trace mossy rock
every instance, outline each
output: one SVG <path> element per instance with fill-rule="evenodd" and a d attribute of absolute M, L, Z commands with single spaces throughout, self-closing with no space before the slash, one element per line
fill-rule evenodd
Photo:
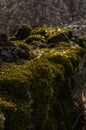
<path fill-rule="evenodd" d="M 28 84 L 28 76 L 27 76 L 30 71 L 25 70 L 25 66 L 7 63 L 0 66 L 0 98 L 1 98 L 0 102 L 0 106 L 1 110 L 5 116 L 5 121 L 4 126 L 6 130 L 22 130 L 29 129 L 30 117 L 30 108 L 29 103 L 30 99 L 28 93 L 29 89 Z"/>
<path fill-rule="evenodd" d="M 73 43 L 74 41 L 75 43 L 76 44 L 83 48 L 86 48 L 86 37 L 80 36 L 74 36 L 72 39 Z"/>
<path fill-rule="evenodd" d="M 65 55 L 69 57 L 68 58 L 71 62 L 73 66 L 74 70 L 73 71 L 77 68 L 78 68 L 79 63 L 82 56 L 84 52 L 84 49 L 78 46 L 71 48 L 66 51 Z"/>
<path fill-rule="evenodd" d="M 71 45 L 67 42 L 59 42 L 58 45 L 65 47 L 71 47 Z"/>
<path fill-rule="evenodd" d="M 59 33 L 58 31 L 56 34 L 51 34 L 53 35 L 49 36 L 47 40 L 48 40 L 48 43 L 55 43 L 64 42 L 68 42 L 68 39 L 63 32 Z"/>
<path fill-rule="evenodd" d="M 0 66 L 0 93 L 2 100 L 3 98 L 1 105 L 0 103 L 0 107 L 6 118 L 5 127 L 6 130 L 12 130 L 10 129 L 17 130 L 15 129 L 22 130 L 29 129 L 29 124 L 32 120 L 33 124 L 33 127 L 38 130 L 42 129 L 42 128 L 46 122 L 47 117 L 51 99 L 53 95 L 53 87 L 55 79 L 56 76 L 58 80 L 64 81 L 64 75 L 63 71 L 59 70 L 59 68 L 56 68 L 56 66 L 50 62 L 44 59 L 36 59 L 29 62 L 27 62 L 21 65 L 11 64 L 13 63 L 9 64 L 7 63 Z M 27 94 L 30 93 L 31 93 L 31 98 L 30 100 L 30 95 Z M 34 110 L 31 113 L 30 109 Z M 15 124 L 14 125 L 14 120 L 17 123 Z M 31 100 L 32 98 L 32 102 Z"/>
<path fill-rule="evenodd" d="M 72 46 L 67 42 L 59 42 L 57 43 L 50 43 L 48 46 L 48 48 L 53 48 L 58 47 L 63 48 L 68 47 L 68 48 Z"/>
<path fill-rule="evenodd" d="M 19 130 L 24 130 L 29 128 L 30 122 L 30 108 L 28 107 L 29 106 L 23 103 L 19 104 L 20 103 L 15 104 L 17 103 L 12 103 L 11 101 L 7 101 L 4 99 L 3 98 L 0 102 L 0 107 L 2 112 L 3 112 L 5 120 L 4 119 L 4 124 L 3 125 L 4 129 L 9 130 L 13 129 L 14 130 L 18 129 Z M 15 124 L 14 122 L 15 120 Z M 28 122 L 28 126 L 27 124 Z"/>
<path fill-rule="evenodd" d="M 28 45 L 31 45 L 33 49 L 36 49 L 47 48 L 47 44 L 40 41 L 33 41 Z"/>
<path fill-rule="evenodd" d="M 58 46 L 60 47 L 51 49 L 47 48 L 43 49 L 39 49 L 32 52 L 36 55 L 35 59 L 28 61 L 27 60 L 21 61 L 14 63 L 8 63 L 0 64 L 0 108 L 5 117 L 4 128 L 6 130 L 25 130 L 29 129 L 30 130 L 32 126 L 34 130 L 73 130 L 73 121 L 74 117 L 73 112 L 72 91 L 72 76 L 73 72 L 77 67 L 79 63 L 80 58 L 83 54 L 83 48 L 74 46 L 70 46 L 67 40 L 71 40 L 72 34 L 71 30 L 64 28 L 65 29 L 57 28 L 47 28 L 45 29 L 46 33 L 41 29 L 43 28 L 38 28 L 29 33 L 29 37 L 25 36 L 23 37 L 25 40 L 16 39 L 16 41 L 12 41 L 13 44 L 28 52 L 30 52 L 30 47 L 33 46 L 42 47 L 42 45 L 46 45 L 47 41 L 45 40 L 51 38 L 53 42 L 47 42 L 54 45 L 60 45 Z M 67 39 L 64 38 L 63 34 L 64 32 L 67 37 Z M 38 55 L 43 54 L 40 56 Z M 51 37 L 54 36 L 56 37 Z"/>
<path fill-rule="evenodd" d="M 39 41 L 45 43 L 46 43 L 46 41 L 45 37 L 38 34 L 34 35 L 31 35 L 27 38 L 25 42 L 28 44 L 34 41 Z"/>
<path fill-rule="evenodd" d="M 25 60 L 30 60 L 34 58 L 34 56 L 32 50 L 30 49 L 30 45 L 27 44 L 23 41 L 25 40 L 18 40 L 14 41 L 11 41 L 9 46 L 5 47 L 6 46 L 2 47 L 4 46 L 0 46 L 0 51 L 3 52 L 6 50 L 7 55 L 1 55 L 1 56 L 3 60 L 3 61 L 8 62 L 16 62 L 18 60 L 27 59 Z"/>
<path fill-rule="evenodd" d="M 69 57 L 67 57 L 63 55 L 64 56 L 54 53 L 50 54 L 52 55 L 47 54 L 46 58 L 50 61 L 55 63 L 63 65 L 65 69 L 65 75 L 68 76 L 72 75 L 73 71 L 73 66 L 71 62 L 68 58 Z"/>
<path fill-rule="evenodd" d="M 56 57 L 53 56 L 55 56 L 54 52 L 51 56 L 48 49 L 46 50 L 48 53 L 48 57 L 46 58 L 41 57 L 30 61 L 26 61 L 22 64 L 7 63 L 0 65 L 0 92 L 1 102 L 0 107 L 6 118 L 5 125 L 5 129 L 8 130 L 23 130 L 30 129 L 30 124 L 33 124 L 33 129 L 38 130 L 45 130 L 47 129 L 60 130 L 60 127 L 62 130 L 69 129 L 73 130 L 72 129 L 71 123 L 73 118 L 70 116 L 74 113 L 72 113 L 72 107 L 70 103 L 71 101 L 71 79 L 72 67 L 71 63 L 67 58 L 67 57 L 56 55 Z"/>
<path fill-rule="evenodd" d="M 25 51 L 30 51 L 29 45 L 24 42 L 26 41 L 22 40 L 18 40 L 14 41 L 11 41 L 11 44 L 17 46 L 22 49 L 27 50 Z"/>
<path fill-rule="evenodd" d="M 15 35 L 16 39 L 18 40 L 22 40 L 29 36 L 32 29 L 31 26 L 24 24 L 18 29 L 18 30 Z"/>
<path fill-rule="evenodd" d="M 50 43 L 49 45 L 48 43 L 48 48 L 52 48 L 59 47 L 61 45 L 54 43 Z"/>
<path fill-rule="evenodd" d="M 54 28 L 50 27 L 51 28 L 45 28 L 46 35 L 46 39 L 47 38 L 52 35 L 56 34 L 58 32 L 58 28 Z"/>
<path fill-rule="evenodd" d="M 46 49 L 48 48 L 40 50 L 39 54 L 40 53 L 42 52 L 44 57 L 49 58 L 47 59 L 52 59 L 52 61 L 57 62 L 55 63 L 59 63 L 58 58 L 59 56 L 63 57 L 63 60 L 64 58 L 67 59 L 67 61 L 69 61 L 67 64 L 67 66 L 70 61 L 70 64 L 72 64 L 72 68 L 73 70 L 71 71 L 74 71 L 78 66 L 81 58 L 85 51 L 84 49 L 78 46 L 70 46 L 72 47 L 68 46 L 70 47 L 66 46 L 65 47 L 57 46 L 59 47 L 55 47 L 51 49 L 52 48 Z M 33 53 L 36 54 L 36 51 Z M 54 61 L 53 58 L 53 56 L 54 57 Z M 66 61 L 66 60 L 63 61 L 67 62 Z M 64 64 L 63 62 L 62 66 Z"/>
<path fill-rule="evenodd" d="M 35 29 L 31 31 L 31 35 L 39 34 L 43 36 L 47 35 L 46 34 L 46 32 L 44 28 L 38 27 L 39 28 L 35 28 Z"/>
<path fill-rule="evenodd" d="M 0 93 L 4 95 L 7 95 L 7 97 L 16 102 L 17 101 L 21 101 L 21 99 L 23 103 L 23 100 L 28 100 L 28 94 L 26 94 L 26 93 L 28 86 L 28 80 L 26 74 L 27 76 L 29 72 L 26 71 L 28 70 L 22 69 L 26 66 L 19 65 L 19 66 L 15 64 L 11 63 L 4 63 L 6 64 L 1 64 L 0 67 Z M 5 92 L 6 90 L 6 94 Z"/>
<path fill-rule="evenodd" d="M 68 29 L 70 28 L 64 27 L 62 28 L 58 28 L 58 31 L 61 32 L 65 33 L 65 34 L 70 40 L 73 36 L 73 34 L 72 30 Z"/>
<path fill-rule="evenodd" d="M 65 27 L 63 28 L 45 28 L 46 34 L 46 36 L 47 38 L 51 36 L 56 34 L 57 33 L 64 33 L 66 36 L 67 37 L 70 39 L 72 38 L 72 34 L 73 35 L 71 30 Z"/>
<path fill-rule="evenodd" d="M 44 59 L 40 59 L 42 58 L 38 59 L 37 61 L 37 59 L 31 62 L 31 64 L 29 68 L 33 74 L 34 79 L 32 78 L 30 83 L 31 83 L 30 87 L 33 99 L 33 115 L 32 114 L 34 127 L 35 130 L 39 130 L 43 128 L 46 122 L 48 115 L 49 108 L 51 99 L 53 95 L 53 83 L 55 79 L 56 75 L 57 77 L 57 79 L 63 81 L 64 79 L 64 73 L 62 71 L 55 67 L 55 65 L 48 61 Z"/>

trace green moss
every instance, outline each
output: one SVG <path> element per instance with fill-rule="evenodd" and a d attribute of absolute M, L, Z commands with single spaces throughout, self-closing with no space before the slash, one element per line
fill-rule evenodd
<path fill-rule="evenodd" d="M 34 28 L 36 29 L 32 30 L 31 35 L 39 34 L 43 36 L 47 35 L 46 34 L 46 33 L 44 28 L 38 27 L 39 28 Z"/>
<path fill-rule="evenodd" d="M 33 49 L 38 49 L 41 48 L 39 49 L 43 48 L 47 48 L 47 44 L 40 41 L 33 41 L 28 45 L 31 45 Z"/>
<path fill-rule="evenodd" d="M 63 55 L 67 57 L 71 62 L 73 66 L 73 71 L 78 67 L 80 60 L 84 52 L 84 49 L 80 47 L 76 46 L 72 46 L 74 47 L 68 48 L 67 49 L 64 53 Z"/>
<path fill-rule="evenodd" d="M 24 69 L 27 67 L 21 65 L 11 64 L 5 64 L 0 66 L 0 93 L 2 101 L 1 99 L 0 102 L 0 107 L 5 116 L 6 120 L 5 121 L 5 129 L 8 130 L 14 130 L 18 129 L 19 130 L 23 130 L 28 129 L 30 121 L 30 108 L 29 103 L 30 99 L 28 93 L 29 89 L 28 82 L 28 74 L 31 72 Z"/>
<path fill-rule="evenodd" d="M 26 101 L 28 100 L 28 96 L 27 92 L 28 88 L 28 80 L 27 76 L 29 72 L 27 72 L 27 69 L 25 72 L 24 66 L 19 65 L 18 67 L 18 65 L 9 63 L 10 64 L 7 64 L 1 65 L 0 70 L 0 93 L 2 94 L 10 100 L 11 97 L 11 100 L 15 102 L 20 101 L 26 100 Z"/>
<path fill-rule="evenodd" d="M 34 129 L 42 129 L 44 126 L 47 120 L 48 116 L 49 107 L 51 102 L 50 103 L 52 96 L 53 98 L 53 87 L 55 80 L 63 82 L 64 80 L 64 74 L 62 68 L 62 66 L 60 65 L 51 64 L 50 62 L 44 59 L 40 59 L 36 60 L 38 59 L 35 60 L 30 62 L 30 64 L 29 64 L 27 69 L 29 69 L 32 73 L 32 77 L 30 74 L 29 79 L 29 84 L 32 95 L 33 102 L 32 106 L 33 110 L 32 114 L 32 118 L 34 126 Z"/>
<path fill-rule="evenodd" d="M 66 38 L 71 39 L 72 37 L 72 31 L 69 29 L 65 27 L 63 28 L 47 28 L 45 29 L 46 33 L 46 36 L 49 40 L 49 36 L 51 38 L 52 37 L 56 37 L 56 35 L 61 34 L 65 35 L 61 37 L 61 42 L 63 39 L 66 40 Z"/>
<path fill-rule="evenodd" d="M 50 43 L 48 46 L 48 48 L 54 48 L 60 45 L 54 43 Z"/>
<path fill-rule="evenodd" d="M 31 82 L 31 87 L 30 87 L 33 99 L 33 110 L 34 110 L 32 114 L 34 126 L 34 129 L 39 130 L 43 128 L 46 122 L 48 115 L 49 108 L 50 104 L 50 101 L 53 95 L 53 83 L 55 79 L 56 74 L 58 80 L 62 79 L 63 75 L 63 73 L 61 71 L 48 61 L 44 59 L 37 59 L 39 60 L 35 59 L 37 60 L 31 62 L 31 64 L 29 68 L 32 71 L 33 75 L 33 79 L 32 77 L 30 84 Z"/>
<path fill-rule="evenodd" d="M 40 54 L 41 52 L 45 55 L 42 55 L 51 61 L 53 61 L 53 62 L 62 64 L 64 67 L 69 66 L 71 67 L 67 67 L 67 69 L 70 68 L 72 69 L 71 72 L 71 75 L 73 71 L 78 67 L 80 60 L 80 59 L 82 56 L 84 52 L 84 49 L 78 46 L 75 46 L 69 47 L 68 46 L 66 47 L 62 48 L 64 47 L 59 47 L 51 49 L 44 49 L 40 50 Z M 69 70 L 66 70 L 66 76 L 68 72 L 69 74 L 70 72 Z M 68 65 L 63 65 L 66 63 Z M 33 52 L 36 53 L 36 52 L 37 51 Z"/>
<path fill-rule="evenodd" d="M 15 35 L 16 39 L 18 40 L 22 40 L 29 36 L 32 29 L 31 26 L 24 24 L 18 29 L 18 30 Z"/>
<path fill-rule="evenodd" d="M 47 38 L 53 34 L 55 34 L 58 30 L 58 28 L 45 28 L 46 34 L 46 38 Z"/>
<path fill-rule="evenodd" d="M 62 85 L 61 83 L 63 82 L 57 82 L 54 87 L 54 92 L 51 105 L 50 107 L 51 109 L 50 114 L 51 116 L 51 112 L 53 114 L 53 118 L 56 122 L 57 126 L 56 130 L 62 130 L 60 129 L 65 130 L 71 129 L 72 130 L 73 130 L 72 124 L 74 116 L 73 114 L 73 110 L 72 95 L 71 97 L 72 93 L 71 80 L 71 78 L 65 78 L 65 81 Z M 58 85 L 58 83 L 59 83 L 61 84 Z"/>
<path fill-rule="evenodd" d="M 28 44 L 34 41 L 38 41 L 43 42 L 45 43 L 46 41 L 45 37 L 38 34 L 34 34 L 36 35 L 31 35 L 26 39 L 26 43 L 28 43 Z"/>
<path fill-rule="evenodd" d="M 45 129 L 44 130 L 48 129 L 57 130 L 66 130 L 70 129 L 73 130 L 72 123 L 74 114 L 73 116 L 73 107 L 72 98 L 71 93 L 72 95 L 71 79 L 69 78 L 67 78 L 63 81 L 60 80 L 60 81 L 56 78 L 54 82 L 53 95 L 50 105 L 49 114 L 47 121 L 45 125 Z"/>
<path fill-rule="evenodd" d="M 27 51 L 31 50 L 30 49 L 28 44 L 27 44 L 22 40 L 15 40 L 17 41 L 12 41 L 11 44 L 15 45 L 21 48 L 22 49 L 26 50 Z"/>
<path fill-rule="evenodd" d="M 50 43 L 48 46 L 48 48 L 53 48 L 57 47 L 60 48 L 58 47 L 62 48 L 66 48 L 64 47 L 68 48 L 66 47 L 70 48 L 72 46 L 67 42 L 59 42 L 55 43 Z"/>
<path fill-rule="evenodd" d="M 20 47 L 23 51 L 28 52 L 35 55 L 35 58 L 31 60 L 27 61 L 28 60 L 20 60 L 20 59 L 15 63 L 4 63 L 0 64 L 0 104 L 1 114 L 3 113 L 5 117 L 4 128 L 6 130 L 24 130 L 31 129 L 32 126 L 34 130 L 72 130 L 74 116 L 73 112 L 72 91 L 72 76 L 73 72 L 78 66 L 80 59 L 80 58 L 83 54 L 84 50 L 82 47 L 76 46 L 70 46 L 68 42 L 72 37 L 72 31 L 66 28 L 37 28 L 31 31 L 31 28 L 28 32 L 28 30 L 25 24 L 22 30 L 20 27 L 20 32 L 17 32 L 16 36 L 12 42 L 13 45 Z M 47 45 L 47 39 L 50 44 L 54 45 L 59 47 L 51 49 L 49 48 L 34 50 L 32 53 L 31 48 L 32 47 L 40 47 L 40 48 L 45 45 Z M 24 29 L 26 29 L 27 34 L 26 36 L 26 32 L 24 35 Z M 1 46 L 0 46 L 2 51 L 3 47 Z M 20 40 L 20 39 L 24 39 L 25 40 Z M 0 127 L 2 127 L 1 123 Z M 66 37 L 64 35 L 65 33 Z"/>
<path fill-rule="evenodd" d="M 65 47 L 71 47 L 71 45 L 67 42 L 59 42 L 58 45 Z"/>
<path fill-rule="evenodd" d="M 18 129 L 19 130 L 23 130 L 27 129 L 30 122 L 30 109 L 28 105 L 23 103 L 21 104 L 17 103 L 19 104 L 15 104 L 10 101 L 9 102 L 5 100 L 2 100 L 0 103 L 0 107 L 2 111 L 4 114 L 5 119 L 4 124 L 4 129 L 9 130 L 13 130 L 11 129 L 15 130 Z M 27 124 L 28 122 L 28 126 Z"/>
<path fill-rule="evenodd" d="M 45 124 L 48 117 L 48 113 L 51 99 L 53 96 L 53 87 L 55 79 L 56 77 L 57 79 L 57 81 L 63 81 L 64 79 L 64 74 L 62 70 L 59 70 L 60 66 L 57 69 L 56 66 L 58 65 L 52 64 L 50 62 L 44 59 L 38 59 L 28 62 L 24 63 L 23 65 L 9 64 L 4 64 L 0 66 L 0 93 L 5 99 L 5 101 L 3 100 L 0 105 L 1 108 L 4 113 L 6 118 L 6 122 L 5 126 L 7 130 L 11 130 L 13 127 L 13 130 L 17 130 L 15 129 L 22 130 L 28 128 L 27 123 L 28 121 L 29 123 L 32 121 L 34 125 L 34 129 L 37 130 L 35 129 L 39 130 L 43 128 Z M 28 106 L 29 101 L 30 101 L 28 93 L 28 91 L 31 92 L 31 97 L 33 101 L 33 102 L 31 105 L 31 106 Z M 30 107 L 33 110 L 31 114 L 30 113 Z M 12 123 L 14 122 L 15 119 L 16 124 Z M 9 119 L 8 117 L 13 117 Z M 11 104 L 10 102 L 11 99 Z"/>
<path fill-rule="evenodd" d="M 70 68 L 69 62 L 65 58 L 61 59 L 63 61 L 57 62 L 51 62 L 45 59 L 41 58 L 37 59 L 36 59 L 26 62 L 25 62 L 21 65 L 8 63 L 1 65 L 0 66 L 0 92 L 1 98 L 0 107 L 5 116 L 6 119 L 5 124 L 5 129 L 8 130 L 16 130 L 16 129 L 20 130 L 24 130 L 29 129 L 31 123 L 32 125 L 33 123 L 33 128 L 36 130 L 44 130 L 49 129 L 56 130 L 60 130 L 60 128 L 63 130 L 70 128 L 71 129 L 72 128 L 71 123 L 71 119 L 69 118 L 72 112 L 71 113 L 72 106 L 68 105 L 71 101 L 71 79 L 69 78 L 65 78 L 65 65 L 68 65 Z M 62 64 L 63 63 L 65 59 L 67 63 L 67 64 Z M 64 125 L 62 125 L 62 120 L 63 122 Z M 71 75 L 66 74 L 69 76 Z M 30 95 L 27 94 L 29 93 Z"/>
<path fill-rule="evenodd" d="M 47 59 L 52 62 L 60 64 L 64 66 L 65 70 L 65 75 L 67 76 L 72 75 L 73 71 L 73 66 L 71 62 L 66 56 L 62 56 L 57 54 L 58 55 L 55 54 L 50 55 L 52 56 L 47 56 Z"/>
<path fill-rule="evenodd" d="M 31 46 L 25 43 L 25 41 L 24 40 L 16 40 L 16 41 L 11 41 L 12 46 L 15 46 L 17 49 L 20 49 L 20 53 L 18 53 L 20 58 L 18 59 L 18 62 L 20 60 L 21 61 L 22 59 L 31 60 L 31 59 L 34 59 L 34 55 L 31 48 Z M 17 62 L 17 60 L 15 60 L 15 55 L 14 55 L 14 60 Z M 23 52 L 21 53 L 21 52 Z M 23 53 L 23 54 L 22 54 Z"/>

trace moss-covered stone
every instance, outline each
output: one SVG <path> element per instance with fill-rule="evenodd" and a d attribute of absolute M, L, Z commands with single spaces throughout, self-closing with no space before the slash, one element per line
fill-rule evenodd
<path fill-rule="evenodd" d="M 71 39 L 73 35 L 72 29 L 71 31 L 69 28 L 65 27 L 61 28 L 58 28 L 58 31 L 61 32 L 65 33 L 66 36 L 71 40 Z"/>
<path fill-rule="evenodd" d="M 10 129 L 16 130 L 16 129 L 21 130 L 25 130 L 31 125 L 27 126 L 27 124 L 32 123 L 35 130 L 39 130 L 44 128 L 46 122 L 49 115 L 49 111 L 51 102 L 51 100 L 53 96 L 54 88 L 53 90 L 55 79 L 58 82 L 64 83 L 64 72 L 61 66 L 56 65 L 44 59 L 37 59 L 32 61 L 22 64 L 24 65 L 9 64 L 1 65 L 0 70 L 0 90 L 1 98 L 3 99 L 0 105 L 1 110 L 2 110 L 5 115 L 6 119 L 5 126 L 7 130 L 12 130 Z M 14 124 L 14 120 L 16 120 L 16 124 Z M 28 95 L 28 93 L 30 94 L 31 92 L 31 95 Z M 29 110 L 32 109 L 32 112 Z M 8 118 L 11 117 L 13 118 Z M 3 98 L 4 96 L 4 100 Z"/>
<path fill-rule="evenodd" d="M 40 35 L 41 34 L 34 34 L 36 35 L 31 35 L 26 39 L 26 43 L 28 43 L 28 44 L 34 41 L 39 41 L 45 43 L 46 41 L 45 37 Z"/>
<path fill-rule="evenodd" d="M 12 130 L 10 129 L 16 130 L 16 129 L 20 130 L 24 130 L 28 128 L 29 128 L 30 122 L 30 109 L 28 105 L 23 103 L 14 103 L 11 101 L 7 101 L 4 99 L 3 98 L 0 102 L 0 107 L 3 113 L 4 113 L 4 117 L 5 119 L 3 124 L 4 130 Z M 26 124 L 28 123 L 28 125 Z"/>
<path fill-rule="evenodd" d="M 82 56 L 84 52 L 84 48 L 83 50 L 81 47 L 75 46 L 77 47 L 72 48 L 67 51 L 66 51 L 65 55 L 69 57 L 68 58 L 71 62 L 73 66 L 74 70 L 73 68 L 73 72 L 76 68 L 78 68 L 79 63 Z"/>
<path fill-rule="evenodd" d="M 71 40 L 72 36 L 72 32 L 70 29 L 64 28 L 37 28 L 31 31 L 31 27 L 28 31 L 27 26 L 28 25 L 23 25 L 19 30 L 15 36 L 15 38 L 9 44 L 13 43 L 11 47 L 16 47 L 22 50 L 23 51 L 30 53 L 31 52 L 35 58 L 30 58 L 27 60 L 22 60 L 20 57 L 16 62 L 10 63 L 4 63 L 0 64 L 0 115 L 3 114 L 5 118 L 5 120 L 0 126 L 1 129 L 10 130 L 32 130 L 30 129 L 39 130 L 73 130 L 74 116 L 73 110 L 72 91 L 73 90 L 72 86 L 73 84 L 72 79 L 72 75 L 75 70 L 78 66 L 80 59 L 81 56 L 83 55 L 84 49 L 81 47 L 69 44 L 70 39 Z M 52 44 L 51 48 L 42 48 L 44 47 L 48 47 L 49 44 Z M 2 51 L 5 46 L 4 47 L 1 45 L 0 51 Z M 26 30 L 24 34 L 24 29 Z M 17 52 L 16 55 L 18 56 Z M 25 40 L 20 40 L 23 39 Z"/>
<path fill-rule="evenodd" d="M 71 45 L 67 42 L 59 42 L 58 45 L 64 47 L 71 47 Z"/>
<path fill-rule="evenodd" d="M 72 46 L 67 42 L 58 42 L 56 43 L 50 43 L 48 46 L 48 48 L 54 48 L 58 47 L 63 48 L 68 47 L 68 48 Z"/>
<path fill-rule="evenodd" d="M 33 49 L 32 50 L 40 49 L 43 48 L 47 48 L 47 44 L 40 41 L 33 41 L 29 44 L 27 44 L 31 46 L 29 47 Z"/>
<path fill-rule="evenodd" d="M 46 34 L 46 32 L 44 28 L 38 27 L 39 28 L 35 28 L 35 29 L 31 31 L 31 35 L 39 34 L 43 36 L 47 35 Z"/>
<path fill-rule="evenodd" d="M 26 41 L 22 40 L 17 40 L 15 41 L 11 41 L 11 44 L 17 46 L 22 49 L 28 51 L 30 50 L 29 45 L 24 42 Z"/>
<path fill-rule="evenodd" d="M 5 64 L 0 66 L 0 99 L 1 97 L 0 103 L 0 107 L 2 112 L 4 113 L 5 117 L 5 121 L 4 126 L 6 130 L 22 130 L 29 129 L 30 121 L 30 104 L 29 106 L 30 99 L 28 93 L 29 89 L 28 82 L 28 76 L 27 76 L 30 71 L 27 72 L 27 69 L 25 72 L 25 66 L 18 65 L 12 64 Z"/>
<path fill-rule="evenodd" d="M 64 66 L 63 64 L 65 63 L 63 62 L 64 60 L 67 64 L 66 66 L 67 66 L 70 61 L 71 66 L 72 64 L 72 72 L 78 67 L 80 60 L 84 52 L 84 49 L 78 46 L 74 46 L 70 47 L 69 45 L 69 47 L 67 46 L 63 47 L 59 46 L 56 48 L 49 49 L 51 48 L 47 49 L 44 49 L 40 50 L 38 54 L 40 53 L 44 54 L 42 55 L 47 58 L 51 61 L 53 61 L 53 62 L 62 64 Z M 36 52 L 35 50 L 34 55 L 37 55 L 37 51 Z M 69 70 L 65 72 L 67 73 L 68 71 L 68 73 L 71 72 Z M 62 62 L 61 63 L 61 59 L 64 59 Z M 59 60 L 60 58 L 60 62 Z M 67 61 L 68 61 L 69 61 L 68 63 Z"/>
<path fill-rule="evenodd" d="M 18 29 L 18 30 L 15 35 L 16 39 L 18 40 L 22 40 L 29 36 L 32 29 L 31 26 L 24 24 Z"/>
<path fill-rule="evenodd" d="M 59 33 L 61 32 L 57 32 L 56 34 L 52 34 L 52 35 L 48 37 L 48 43 L 56 43 L 64 41 L 64 42 L 68 42 L 68 40 L 63 32 Z"/>
<path fill-rule="evenodd" d="M 46 58 L 50 61 L 58 64 L 62 64 L 64 66 L 65 70 L 65 75 L 68 76 L 72 74 L 73 72 L 73 66 L 71 62 L 68 58 L 68 57 L 56 54 L 57 53 L 52 53 L 51 55 L 47 55 L 47 57 Z"/>
<path fill-rule="evenodd" d="M 54 28 L 50 27 L 49 28 L 45 28 L 46 34 L 46 38 L 47 38 L 53 34 L 57 34 L 55 33 L 58 32 L 58 28 Z"/>
<path fill-rule="evenodd" d="M 57 33 L 61 34 L 62 32 L 65 36 L 66 37 L 69 39 L 71 39 L 73 34 L 72 35 L 72 31 L 69 29 L 65 27 L 63 28 L 47 28 L 45 29 L 46 33 L 46 36 L 47 38 L 53 36 L 51 35 L 56 35 Z"/>
<path fill-rule="evenodd" d="M 32 103 L 33 109 L 32 115 L 33 119 L 34 129 L 37 130 L 43 129 L 44 126 L 48 117 L 48 110 L 49 112 L 51 98 L 53 97 L 53 84 L 56 76 L 57 76 L 57 80 L 62 80 L 60 81 L 64 80 L 64 75 L 62 71 L 61 71 L 48 61 L 44 59 L 38 59 L 37 61 L 37 59 L 31 63 L 30 67 L 29 67 L 33 74 L 33 79 L 32 77 L 30 84 L 31 82 L 31 87 L 30 87 L 32 95 L 33 101 L 33 105 Z"/>

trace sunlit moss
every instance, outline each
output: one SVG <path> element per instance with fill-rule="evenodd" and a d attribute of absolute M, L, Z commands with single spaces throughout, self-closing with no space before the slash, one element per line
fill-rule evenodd
<path fill-rule="evenodd" d="M 59 42 L 58 45 L 65 47 L 71 47 L 71 45 L 67 42 Z"/>
<path fill-rule="evenodd" d="M 35 28 L 35 29 L 31 31 L 31 35 L 39 34 L 43 36 L 47 35 L 46 34 L 45 28 L 39 27 Z"/>
<path fill-rule="evenodd" d="M 44 42 L 45 44 L 46 40 L 45 37 L 38 34 L 34 34 L 36 35 L 31 35 L 26 39 L 26 43 L 28 43 L 28 44 L 32 42 L 33 41 L 37 41 Z"/>

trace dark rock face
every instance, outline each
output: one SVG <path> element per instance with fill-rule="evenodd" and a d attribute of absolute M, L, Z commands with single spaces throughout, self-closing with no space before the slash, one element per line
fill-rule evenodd
<path fill-rule="evenodd" d="M 1 61 L 9 62 L 10 61 L 14 61 L 22 58 L 29 59 L 29 57 L 28 52 L 27 54 L 24 50 L 17 47 L 11 47 L 13 46 L 5 48 L 0 52 L 0 55 Z"/>
<path fill-rule="evenodd" d="M 19 59 L 24 59 L 22 58 L 27 59 L 29 59 L 29 53 L 25 51 L 25 50 L 18 47 L 19 46 L 14 45 L 10 42 L 9 42 L 8 38 L 5 34 L 1 34 L 0 37 L 0 62 L 10 62 L 11 60 L 11 62 L 15 61 Z"/>
<path fill-rule="evenodd" d="M 0 34 L 0 45 L 4 45 L 8 44 L 8 37 L 4 34 Z"/>

